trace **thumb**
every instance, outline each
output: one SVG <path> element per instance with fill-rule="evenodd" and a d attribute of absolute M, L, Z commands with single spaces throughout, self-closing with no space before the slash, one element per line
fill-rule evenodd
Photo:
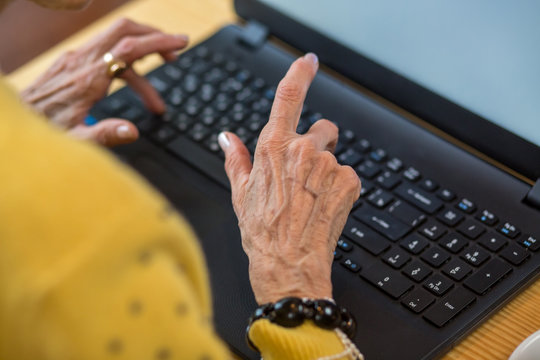
<path fill-rule="evenodd" d="M 96 142 L 104 146 L 110 147 L 118 145 L 130 143 L 134 141 L 139 137 L 139 133 L 135 125 L 126 120 L 120 119 L 114 119 L 109 119 L 103 120 L 96 124 L 91 126 L 79 125 L 70 130 L 70 134 L 80 139 L 89 140 Z"/>
<path fill-rule="evenodd" d="M 223 132 L 219 134 L 218 139 L 219 144 L 225 154 L 225 169 L 228 177 L 231 183 L 231 188 L 233 195 L 238 194 L 247 182 L 249 178 L 252 169 L 252 165 L 249 151 L 240 139 L 235 134 L 228 132 Z"/>

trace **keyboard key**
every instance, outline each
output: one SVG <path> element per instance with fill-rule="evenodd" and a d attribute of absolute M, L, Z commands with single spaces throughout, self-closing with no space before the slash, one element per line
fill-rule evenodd
<path fill-rule="evenodd" d="M 450 254 L 446 251 L 436 246 L 428 249 L 421 255 L 421 259 L 423 260 L 432 266 L 438 268 L 443 264 L 450 258 Z"/>
<path fill-rule="evenodd" d="M 387 154 L 385 150 L 381 149 L 376 149 L 369 154 L 369 157 L 374 161 L 379 163 L 384 161 L 387 157 Z"/>
<path fill-rule="evenodd" d="M 191 117 L 190 117 L 185 114 L 181 113 L 173 119 L 172 124 L 177 130 L 183 133 L 187 131 L 195 122 L 195 120 Z"/>
<path fill-rule="evenodd" d="M 178 107 L 182 106 L 186 99 L 187 99 L 185 94 L 184 91 L 180 88 L 173 88 L 169 94 L 167 98 L 167 102 L 168 104 L 178 108 Z"/>
<path fill-rule="evenodd" d="M 512 271 L 512 266 L 498 258 L 494 258 L 481 268 L 464 282 L 465 286 L 480 295 L 484 293 L 493 286 L 507 274 Z"/>
<path fill-rule="evenodd" d="M 415 227 L 423 223 L 426 220 L 427 216 L 415 208 L 400 200 L 396 200 L 388 209 L 388 212 L 393 216 L 399 220 L 412 227 Z"/>
<path fill-rule="evenodd" d="M 420 282 L 424 280 L 428 276 L 432 273 L 432 270 L 425 264 L 415 260 L 404 268 L 403 272 L 406 276 L 410 278 L 416 282 Z"/>
<path fill-rule="evenodd" d="M 464 216 L 453 209 L 449 208 L 446 208 L 445 210 L 437 215 L 437 219 L 449 226 L 455 226 L 459 223 L 464 219 Z"/>
<path fill-rule="evenodd" d="M 457 253 L 461 251 L 468 243 L 468 241 L 466 240 L 460 235 L 456 233 L 450 233 L 446 235 L 439 241 L 439 245 L 443 248 L 453 253 Z"/>
<path fill-rule="evenodd" d="M 364 197 L 368 194 L 373 190 L 375 189 L 375 188 L 374 184 L 367 180 L 362 180 L 362 185 L 360 194 L 360 198 Z"/>
<path fill-rule="evenodd" d="M 348 129 L 344 129 L 340 128 L 339 137 L 340 141 L 341 141 L 345 144 L 349 144 L 353 142 L 354 141 L 356 136 L 355 136 L 354 132 Z"/>
<path fill-rule="evenodd" d="M 392 267 L 396 269 L 399 269 L 405 265 L 411 258 L 406 252 L 399 248 L 394 248 L 384 254 L 382 258 L 384 262 L 385 262 Z"/>
<path fill-rule="evenodd" d="M 476 205 L 471 201 L 466 198 L 462 198 L 458 204 L 456 204 L 456 208 L 457 208 L 467 213 L 473 213 L 476 209 Z"/>
<path fill-rule="evenodd" d="M 211 134 L 209 138 L 207 138 L 204 142 L 204 146 L 209 150 L 212 152 L 217 153 L 221 151 L 221 149 L 218 142 L 218 134 L 216 133 L 212 134 Z"/>
<path fill-rule="evenodd" d="M 381 167 L 370 160 L 367 160 L 355 168 L 360 177 L 363 178 L 371 179 L 379 173 L 381 172 Z M 337 154 L 337 149 L 336 152 Z"/>
<path fill-rule="evenodd" d="M 402 304 L 415 313 L 420 313 L 435 301 L 434 297 L 424 290 L 420 288 L 417 288 L 407 295 L 401 302 Z"/>
<path fill-rule="evenodd" d="M 444 298 L 428 309 L 423 317 L 438 327 L 443 327 L 445 324 L 456 316 L 468 306 L 476 300 L 475 296 L 468 291 L 460 287 L 458 287 L 451 292 Z"/>
<path fill-rule="evenodd" d="M 411 227 L 397 220 L 387 213 L 365 206 L 356 210 L 353 214 L 353 216 L 362 222 L 385 236 L 392 241 L 396 241 L 402 237 L 410 231 Z"/>
<path fill-rule="evenodd" d="M 405 249 L 411 253 L 416 255 L 420 253 L 428 246 L 429 242 L 424 238 L 416 234 L 411 234 L 407 236 L 407 237 L 400 241 L 400 245 Z"/>
<path fill-rule="evenodd" d="M 163 144 L 172 139 L 176 135 L 176 131 L 168 125 L 164 125 L 159 128 L 151 135 L 151 139 L 155 141 L 160 144 Z"/>
<path fill-rule="evenodd" d="M 506 239 L 499 235 L 495 233 L 486 233 L 481 236 L 478 242 L 480 244 L 489 250 L 493 252 L 495 252 L 499 251 L 502 247 L 506 245 L 507 241 Z"/>
<path fill-rule="evenodd" d="M 485 232 L 485 228 L 482 226 L 477 222 L 473 220 L 465 220 L 457 229 L 458 231 L 469 238 L 473 240 L 478 238 L 479 236 Z"/>
<path fill-rule="evenodd" d="M 425 236 L 429 239 L 435 241 L 442 237 L 447 231 L 445 227 L 441 224 L 435 221 L 431 220 L 420 228 L 419 233 Z"/>
<path fill-rule="evenodd" d="M 380 254 L 390 247 L 391 243 L 380 235 L 369 229 L 364 225 L 360 223 L 353 219 L 349 218 L 345 226 L 344 230 L 343 235 L 348 238 L 355 243 L 371 253 L 376 256 Z"/>
<path fill-rule="evenodd" d="M 511 263 L 517 266 L 524 262 L 530 254 L 528 250 L 522 247 L 515 243 L 510 243 L 506 248 L 501 251 L 500 256 L 507 260 Z"/>
<path fill-rule="evenodd" d="M 346 239 L 342 237 L 338 240 L 337 245 L 337 247 L 343 251 L 348 252 L 352 251 L 353 247 L 353 245 Z"/>
<path fill-rule="evenodd" d="M 476 215 L 476 219 L 487 225 L 491 226 L 495 225 L 498 221 L 498 218 L 492 213 L 487 210 L 482 210 L 481 212 Z"/>
<path fill-rule="evenodd" d="M 530 235 L 524 235 L 519 239 L 518 243 L 531 251 L 537 251 L 540 247 L 540 241 L 537 237 Z"/>
<path fill-rule="evenodd" d="M 121 98 L 117 96 L 112 96 L 104 99 L 100 102 L 100 106 L 102 107 L 103 111 L 110 115 L 118 114 L 129 106 L 128 102 Z"/>
<path fill-rule="evenodd" d="M 432 293 L 438 296 L 444 295 L 449 289 L 453 287 L 453 282 L 449 279 L 442 276 L 438 274 L 434 274 L 424 282 L 423 286 Z"/>
<path fill-rule="evenodd" d="M 159 72 L 158 76 L 163 80 L 167 82 L 171 85 L 174 85 L 181 81 L 182 77 L 184 76 L 184 72 L 178 67 L 171 63 L 170 63 L 163 65 L 163 67 L 159 70 L 157 71 Z"/>
<path fill-rule="evenodd" d="M 196 123 L 191 129 L 188 133 L 189 137 L 193 140 L 197 142 L 200 142 L 206 138 L 210 133 L 210 129 L 202 124 L 200 123 Z"/>
<path fill-rule="evenodd" d="M 154 88 L 161 94 L 162 94 L 166 93 L 169 88 L 169 84 L 156 76 L 152 75 L 147 78 L 147 79 Z"/>
<path fill-rule="evenodd" d="M 151 132 L 159 126 L 162 122 L 163 121 L 159 116 L 155 115 L 150 115 L 139 122 L 137 123 L 137 127 L 140 132 L 143 133 L 149 133 Z"/>
<path fill-rule="evenodd" d="M 362 198 L 360 198 L 356 200 L 353 204 L 352 209 L 351 207 L 351 212 L 355 210 L 361 206 L 364 202 Z"/>
<path fill-rule="evenodd" d="M 407 184 L 401 184 L 396 188 L 395 193 L 403 199 L 408 202 L 429 214 L 433 214 L 437 211 L 442 207 L 442 202 L 431 194 L 428 193 L 420 189 L 413 185 Z"/>
<path fill-rule="evenodd" d="M 425 190 L 432 192 L 436 190 L 439 186 L 436 182 L 431 179 L 426 178 L 419 182 L 419 186 Z"/>
<path fill-rule="evenodd" d="M 339 251 L 335 250 L 334 253 L 334 261 L 336 261 L 340 260 L 343 256 L 343 254 Z"/>
<path fill-rule="evenodd" d="M 392 202 L 394 198 L 393 198 L 392 194 L 388 193 L 383 190 L 379 189 L 374 192 L 367 197 L 369 198 L 367 198 L 370 203 L 378 208 L 383 208 L 385 207 Z"/>
<path fill-rule="evenodd" d="M 346 165 L 354 167 L 355 166 L 362 161 L 363 157 L 362 155 L 353 149 L 347 149 L 347 150 L 341 153 L 338 157 L 338 162 L 343 165 Z"/>
<path fill-rule="evenodd" d="M 395 299 L 399 298 L 413 286 L 413 283 L 397 272 L 380 262 L 377 262 L 363 271 L 360 275 L 373 285 L 377 287 Z"/>
<path fill-rule="evenodd" d="M 520 230 L 518 229 L 513 225 L 507 222 L 506 222 L 497 229 L 499 232 L 503 234 L 512 239 L 514 239 L 520 234 Z"/>
<path fill-rule="evenodd" d="M 486 251 L 476 245 L 473 245 L 463 251 L 460 257 L 470 264 L 474 266 L 479 266 L 490 258 L 490 254 Z"/>
<path fill-rule="evenodd" d="M 355 143 L 354 148 L 360 152 L 363 153 L 365 153 L 371 150 L 371 145 L 369 141 L 365 139 L 361 139 Z"/>
<path fill-rule="evenodd" d="M 411 166 L 404 171 L 403 176 L 405 178 L 412 182 L 415 182 L 419 180 L 421 176 L 419 171 Z"/>
<path fill-rule="evenodd" d="M 148 114 L 143 110 L 137 107 L 133 106 L 132 106 L 120 114 L 119 117 L 130 121 L 136 124 L 137 123 Z"/>
<path fill-rule="evenodd" d="M 457 197 L 456 196 L 451 190 L 446 189 L 442 189 L 437 192 L 437 197 L 438 197 L 443 200 L 448 202 L 453 200 Z"/>
<path fill-rule="evenodd" d="M 341 264 L 350 271 L 354 273 L 357 273 L 359 270 L 360 272 L 360 266 L 354 261 L 348 258 L 344 258 L 340 263 Z"/>
<path fill-rule="evenodd" d="M 386 165 L 387 167 L 388 168 L 396 173 L 401 171 L 403 167 L 403 163 L 400 159 L 396 158 L 392 158 L 392 159 L 388 161 Z"/>
<path fill-rule="evenodd" d="M 209 57 L 210 53 L 209 49 L 205 46 L 199 46 L 194 50 L 196 56 L 202 59 L 205 59 Z"/>
<path fill-rule="evenodd" d="M 442 272 L 451 278 L 457 281 L 463 280 L 466 276 L 472 272 L 472 268 L 461 260 L 457 259 L 453 259 L 447 264 L 443 267 Z"/>
<path fill-rule="evenodd" d="M 401 179 L 399 175 L 389 171 L 385 171 L 376 178 L 376 182 L 381 185 L 384 189 L 390 190 L 392 189 L 400 183 L 401 183 Z"/>

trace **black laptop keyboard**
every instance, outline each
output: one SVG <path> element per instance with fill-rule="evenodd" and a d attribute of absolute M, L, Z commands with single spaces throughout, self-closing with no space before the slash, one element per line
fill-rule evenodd
<path fill-rule="evenodd" d="M 360 277 L 435 326 L 442 327 L 522 264 L 540 247 L 539 239 L 521 231 L 505 219 L 500 219 L 489 210 L 478 206 L 473 199 L 462 198 L 437 179 L 425 178 L 418 170 L 366 139 L 360 138 L 352 131 L 341 128 L 339 141 L 335 154 L 340 163 L 352 166 L 362 180 L 361 198 L 355 203 L 335 252 L 335 260 L 348 270 L 351 276 Z M 253 154 L 258 135 L 268 119 L 275 92 L 275 84 L 269 84 L 222 54 L 210 52 L 206 47 L 200 46 L 180 56 L 177 62 L 164 65 L 148 75 L 151 82 L 167 102 L 169 110 L 164 116 L 155 116 L 148 113 L 138 99 L 128 89 L 103 100 L 96 108 L 96 117 L 116 116 L 132 120 L 146 137 L 172 154 L 189 163 L 224 186 L 230 187 L 222 169 L 224 157 L 217 142 L 218 133 L 225 130 L 237 133 Z M 304 134 L 313 123 L 323 117 L 316 110 L 304 107 L 297 131 Z M 354 254 L 359 251 L 365 251 L 380 259 L 367 268 L 356 262 Z"/>

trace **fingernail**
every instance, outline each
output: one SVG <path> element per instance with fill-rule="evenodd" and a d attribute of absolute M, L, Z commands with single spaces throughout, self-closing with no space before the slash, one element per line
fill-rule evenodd
<path fill-rule="evenodd" d="M 313 53 L 308 53 L 303 57 L 308 60 L 312 62 L 313 62 L 313 64 L 317 65 L 319 61 L 317 55 L 316 55 Z"/>
<path fill-rule="evenodd" d="M 186 42 L 188 42 L 189 41 L 189 37 L 187 35 L 183 34 L 178 34 L 176 35 L 175 36 L 175 37 Z"/>
<path fill-rule="evenodd" d="M 117 127 L 116 132 L 119 137 L 125 139 L 130 138 L 132 137 L 132 133 L 130 127 L 127 125 L 122 125 Z"/>
<path fill-rule="evenodd" d="M 230 142 L 226 133 L 225 132 L 221 132 L 218 137 L 218 142 L 222 150 L 225 152 L 226 149 L 230 146 Z"/>

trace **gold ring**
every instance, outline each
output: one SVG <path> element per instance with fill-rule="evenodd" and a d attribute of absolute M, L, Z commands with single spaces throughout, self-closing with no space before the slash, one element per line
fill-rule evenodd
<path fill-rule="evenodd" d="M 104 62 L 107 64 L 107 75 L 112 78 L 118 77 L 122 75 L 128 68 L 127 64 L 123 61 L 117 59 L 109 52 L 107 52 L 103 57 Z"/>

